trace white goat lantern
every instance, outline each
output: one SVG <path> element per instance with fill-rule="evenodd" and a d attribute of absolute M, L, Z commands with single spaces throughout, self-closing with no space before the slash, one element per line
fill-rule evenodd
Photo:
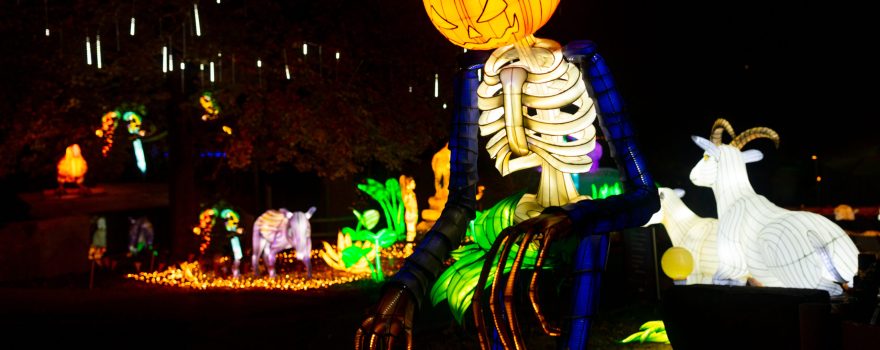
<path fill-rule="evenodd" d="M 690 210 L 680 198 L 686 193 L 682 189 L 658 188 L 661 210 L 654 214 L 645 226 L 656 224 L 663 224 L 669 236 L 673 246 L 686 248 L 694 258 L 694 269 L 687 279 L 687 284 L 712 284 L 714 276 L 719 265 L 717 246 L 717 232 L 718 220 L 713 218 L 706 218 L 700 217 Z"/>
<path fill-rule="evenodd" d="M 851 283 L 857 269 L 858 250 L 845 231 L 825 217 L 814 213 L 782 209 L 754 191 L 749 181 L 745 164 L 762 160 L 763 154 L 757 150 L 740 151 L 742 147 L 750 141 L 760 138 L 770 138 L 778 147 L 779 137 L 773 130 L 763 127 L 752 128 L 737 136 L 728 122 L 719 118 L 713 126 L 711 140 L 696 136 L 691 137 L 695 143 L 705 151 L 704 155 L 691 172 L 690 177 L 694 185 L 713 188 L 718 210 L 718 243 L 719 267 L 714 280 L 715 284 L 742 285 L 745 278 L 752 278 L 755 284 L 771 287 L 806 288 L 827 290 L 832 296 L 842 294 L 841 284 Z M 729 145 L 721 143 L 721 135 L 725 130 L 733 139 Z"/>

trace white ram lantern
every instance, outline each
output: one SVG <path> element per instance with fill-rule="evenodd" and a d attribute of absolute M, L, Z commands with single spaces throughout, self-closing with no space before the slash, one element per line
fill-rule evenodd
<path fill-rule="evenodd" d="M 857 270 L 858 250 L 845 231 L 828 219 L 818 214 L 801 211 L 791 211 L 778 207 L 763 196 L 756 193 L 750 184 L 745 164 L 762 160 L 763 154 L 757 150 L 741 150 L 748 142 L 760 138 L 771 139 L 778 147 L 779 139 L 778 134 L 769 128 L 757 127 L 736 135 L 728 121 L 719 118 L 712 127 L 711 141 L 698 136 L 691 137 L 695 143 L 705 151 L 703 157 L 691 171 L 690 177 L 694 185 L 713 188 L 718 210 L 718 244 L 719 266 L 714 279 L 715 284 L 743 285 L 748 278 L 756 285 L 772 287 L 805 288 L 826 290 L 832 295 L 842 295 L 842 284 L 851 283 Z M 733 139 L 729 145 L 721 143 L 722 134 L 725 130 Z"/>
<path fill-rule="evenodd" d="M 717 247 L 717 232 L 718 220 L 713 218 L 706 218 L 700 217 L 690 210 L 681 199 L 685 193 L 682 189 L 658 188 L 661 210 L 654 214 L 645 227 L 655 224 L 663 224 L 674 247 L 680 247 L 686 249 L 693 258 L 693 271 L 687 276 L 686 284 L 711 284 L 719 265 Z"/>

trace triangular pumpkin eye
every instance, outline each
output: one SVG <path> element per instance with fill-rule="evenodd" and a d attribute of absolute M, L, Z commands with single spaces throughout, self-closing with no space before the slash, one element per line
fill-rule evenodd
<path fill-rule="evenodd" d="M 436 19 L 440 20 L 434 20 L 433 23 L 442 29 L 451 30 L 458 28 L 458 26 L 450 22 L 438 13 L 438 12 L 433 5 L 431 6 L 432 16 Z"/>
<path fill-rule="evenodd" d="M 487 22 L 504 13 L 508 5 L 506 0 L 487 0 L 482 12 L 477 20 L 478 23 L 482 23 Z"/>
<path fill-rule="evenodd" d="M 468 34 L 470 38 L 478 38 L 482 37 L 482 34 L 475 29 L 474 27 L 470 26 L 468 26 Z"/>

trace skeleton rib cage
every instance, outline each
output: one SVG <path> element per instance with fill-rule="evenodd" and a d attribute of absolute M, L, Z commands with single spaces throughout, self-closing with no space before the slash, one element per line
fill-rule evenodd
<path fill-rule="evenodd" d="M 478 106 L 483 112 L 478 120 L 482 136 L 491 135 L 486 147 L 502 177 L 519 170 L 541 166 L 543 171 L 552 173 L 542 177 L 538 194 L 526 196 L 520 203 L 530 215 L 522 215 L 523 209 L 518 207 L 517 216 L 521 220 L 540 212 L 544 207 L 564 205 L 582 199 L 574 187 L 570 174 L 587 172 L 593 161 L 587 154 L 595 148 L 596 132 L 593 124 L 597 115 L 596 107 L 588 92 L 578 67 L 564 60 L 560 45 L 552 40 L 536 38 L 533 46 L 529 48 L 533 62 L 525 62 L 520 49 L 512 45 L 497 49 L 485 64 L 485 76 L 478 89 Z"/>

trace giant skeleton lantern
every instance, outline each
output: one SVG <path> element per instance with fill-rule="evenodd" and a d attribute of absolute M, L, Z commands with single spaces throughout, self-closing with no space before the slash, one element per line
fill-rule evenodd
<path fill-rule="evenodd" d="M 478 132 L 489 137 L 486 148 L 503 176 L 521 169 L 540 167 L 541 177 L 537 192 L 524 195 L 516 206 L 514 224 L 500 233 L 487 253 L 472 299 L 474 315 L 481 347 L 524 348 L 515 302 L 515 283 L 523 266 L 526 249 L 519 249 L 514 246 L 540 246 L 533 269 L 540 272 L 550 243 L 575 234 L 579 241 L 574 258 L 571 308 L 563 324 L 555 326 L 544 317 L 538 301 L 538 272 L 532 274 L 529 291 L 532 309 L 546 334 L 561 336 L 561 347 L 579 349 L 586 345 L 608 247 L 608 232 L 644 224 L 659 207 L 657 192 L 638 151 L 627 116 L 607 67 L 591 41 L 572 42 L 564 48 L 552 40 L 536 38 L 532 35 L 549 20 L 559 0 L 541 0 L 468 2 L 449 0 L 423 0 L 425 9 L 436 28 L 454 44 L 470 49 L 496 49 L 485 62 L 476 61 L 480 53 L 472 51 L 464 55 L 454 85 L 456 103 L 449 144 L 452 164 L 449 185 L 449 199 L 441 216 L 400 270 L 389 282 L 374 312 L 365 319 L 356 335 L 356 347 L 373 347 L 403 338 L 411 348 L 412 315 L 440 274 L 445 257 L 460 244 L 469 222 L 475 215 L 477 183 Z M 599 200 L 587 200 L 577 192 L 570 174 L 588 172 L 594 160 L 587 155 L 595 146 L 595 120 L 599 123 L 620 169 L 625 188 L 624 193 Z M 496 271 L 503 269 L 508 259 L 512 259 L 509 276 L 495 273 L 488 298 L 491 320 L 487 323 L 483 288 L 497 259 Z"/>

